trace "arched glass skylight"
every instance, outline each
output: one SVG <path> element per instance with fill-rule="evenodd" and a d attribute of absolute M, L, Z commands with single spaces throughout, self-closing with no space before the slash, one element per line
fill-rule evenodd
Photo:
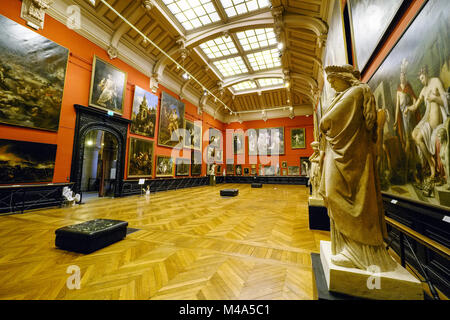
<path fill-rule="evenodd" d="M 279 85 L 283 84 L 283 79 L 279 78 L 263 78 L 261 79 L 257 79 L 258 83 L 260 87 L 267 87 Z"/>
<path fill-rule="evenodd" d="M 211 40 L 201 44 L 200 46 L 209 59 L 213 59 L 231 55 L 237 53 L 238 51 L 235 46 L 231 38 L 232 37 L 228 37 L 223 36 L 218 38 Z"/>
<path fill-rule="evenodd" d="M 238 39 L 244 51 L 248 51 L 268 47 L 277 44 L 276 36 L 274 32 L 273 28 L 263 28 L 257 29 L 248 30 L 236 33 Z"/>
<path fill-rule="evenodd" d="M 251 66 L 254 71 L 273 68 L 281 66 L 281 61 L 279 55 L 279 51 L 276 49 L 270 49 L 266 50 L 249 54 L 248 53 L 247 57 Z"/>
<path fill-rule="evenodd" d="M 232 86 L 232 88 L 236 91 L 241 91 L 251 89 L 253 89 L 257 87 L 256 83 L 253 81 L 244 81 Z"/>
<path fill-rule="evenodd" d="M 230 58 L 218 61 L 215 61 L 214 64 L 222 75 L 223 77 L 227 77 L 249 72 L 243 60 L 239 55 L 238 57 Z"/>
<path fill-rule="evenodd" d="M 221 20 L 211 0 L 163 0 L 164 3 L 178 21 L 186 30 L 190 30 L 204 26 Z"/>

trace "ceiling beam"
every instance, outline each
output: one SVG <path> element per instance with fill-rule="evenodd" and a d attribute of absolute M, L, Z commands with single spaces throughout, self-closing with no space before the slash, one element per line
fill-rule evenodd
<path fill-rule="evenodd" d="M 242 74 L 238 75 L 228 78 L 223 81 L 223 88 L 228 87 L 240 82 L 248 80 L 254 80 L 262 78 L 284 78 L 284 75 L 281 67 L 276 69 L 266 70 L 253 73 L 254 74 Z"/>

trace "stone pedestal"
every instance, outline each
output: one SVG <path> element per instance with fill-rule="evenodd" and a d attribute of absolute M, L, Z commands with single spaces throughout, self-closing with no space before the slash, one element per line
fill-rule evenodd
<path fill-rule="evenodd" d="M 334 265 L 331 261 L 331 242 L 327 241 L 320 241 L 320 257 L 328 288 L 329 291 L 341 293 L 363 298 L 383 300 L 424 300 L 422 284 L 404 268 L 399 263 L 394 271 L 380 273 L 376 274 L 363 270 L 355 268 L 347 268 Z"/>
<path fill-rule="evenodd" d="M 319 230 L 330 231 L 330 221 L 328 215 L 327 209 L 324 205 L 324 202 L 322 198 L 317 198 L 309 197 L 308 205 L 309 219 L 309 228 L 312 230 Z"/>

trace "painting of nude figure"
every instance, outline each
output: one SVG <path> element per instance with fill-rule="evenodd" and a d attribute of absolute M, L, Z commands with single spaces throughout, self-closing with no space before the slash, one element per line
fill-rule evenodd
<path fill-rule="evenodd" d="M 450 2 L 446 0 L 429 0 L 423 7 L 378 69 L 368 83 L 373 90 L 378 110 L 378 136 L 379 140 L 377 164 L 382 191 L 414 200 L 450 208 L 450 181 L 449 177 L 450 145 L 448 141 L 450 126 L 449 100 L 450 84 L 450 16 Z"/>

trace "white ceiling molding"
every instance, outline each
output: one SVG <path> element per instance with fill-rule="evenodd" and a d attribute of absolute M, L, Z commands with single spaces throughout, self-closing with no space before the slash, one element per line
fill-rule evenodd
<path fill-rule="evenodd" d="M 236 115 L 227 115 L 225 122 L 229 123 L 242 121 L 243 122 L 247 121 L 262 120 L 261 110 L 253 112 L 245 113 L 240 113 Z M 270 110 L 266 111 L 267 120 L 271 119 L 282 118 L 289 118 L 290 112 L 288 105 L 284 109 Z M 302 105 L 294 106 L 293 112 L 295 116 L 308 116 L 312 114 L 313 110 L 312 106 L 308 104 L 309 105 Z"/>
<path fill-rule="evenodd" d="M 283 16 L 283 20 L 286 28 L 300 28 L 307 29 L 312 31 L 319 37 L 326 35 L 328 31 L 327 25 L 320 19 L 304 15 L 293 13 L 286 12 Z"/>
<path fill-rule="evenodd" d="M 262 78 L 284 78 L 284 74 L 282 68 L 276 68 L 278 69 L 266 70 L 257 72 L 250 74 L 239 74 L 239 75 L 227 78 L 223 81 L 223 88 L 228 87 L 240 82 L 250 80 L 254 80 Z"/>
<path fill-rule="evenodd" d="M 300 73 L 290 72 L 289 74 L 290 78 L 295 80 L 296 79 L 306 82 L 310 87 L 315 88 L 317 87 L 317 81 L 311 77 Z"/>

